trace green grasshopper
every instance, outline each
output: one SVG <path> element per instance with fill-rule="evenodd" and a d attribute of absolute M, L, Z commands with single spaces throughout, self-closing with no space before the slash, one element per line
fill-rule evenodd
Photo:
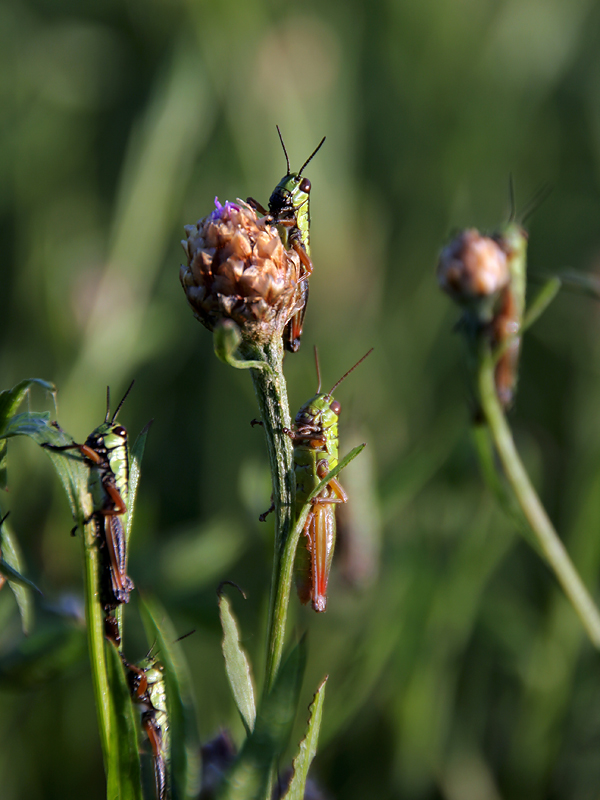
<path fill-rule="evenodd" d="M 325 136 L 297 173 L 291 173 L 289 159 L 279 127 L 277 129 L 286 159 L 287 172 L 277 185 L 270 196 L 268 213 L 257 201 L 250 197 L 246 200 L 251 206 L 267 217 L 268 221 L 278 225 L 281 238 L 285 247 L 293 250 L 298 254 L 304 270 L 298 289 L 302 305 L 287 325 L 284 334 L 284 347 L 291 352 L 297 352 L 300 346 L 303 325 L 309 291 L 308 278 L 313 273 L 313 265 L 310 256 L 310 204 L 309 199 L 311 187 L 310 179 L 302 176 L 303 171 L 319 150 L 325 141 Z"/>
<path fill-rule="evenodd" d="M 550 190 L 550 186 L 543 186 L 526 205 L 517 217 L 513 182 L 511 177 L 509 188 L 511 210 L 508 223 L 493 237 L 506 255 L 510 278 L 509 284 L 503 291 L 499 299 L 499 306 L 491 324 L 492 343 L 497 353 L 497 360 L 495 370 L 495 380 L 497 395 L 503 407 L 508 408 L 513 401 L 516 388 L 522 331 L 529 324 L 525 319 L 527 254 L 528 235 L 523 226 L 526 220 L 547 196 Z M 533 310 L 536 315 L 540 313 L 543 307 L 533 309 L 538 301 L 534 301 L 534 306 L 528 312 L 527 317 Z"/>
<path fill-rule="evenodd" d="M 494 347 L 501 348 L 495 369 L 495 381 L 498 397 L 503 407 L 508 408 L 512 403 L 516 386 L 521 342 L 521 331 L 525 306 L 527 235 L 525 231 L 515 220 L 511 220 L 505 228 L 493 237 L 506 254 L 511 281 L 501 294 L 499 309 L 495 315 L 491 324 L 491 334 Z"/>
<path fill-rule="evenodd" d="M 103 566 L 101 578 L 101 597 L 104 607 L 108 611 L 129 602 L 129 594 L 135 586 L 127 574 L 127 551 L 121 516 L 127 512 L 129 469 L 128 435 L 126 429 L 115 421 L 118 414 L 133 385 L 133 380 L 112 416 L 110 418 L 110 394 L 107 388 L 107 408 L 104 422 L 91 433 L 83 444 L 75 443 L 62 446 L 43 445 L 48 448 L 57 451 L 78 450 L 91 469 L 89 486 L 93 501 L 94 510 L 91 517 L 96 522 L 96 533 L 103 546 Z"/>
<path fill-rule="evenodd" d="M 337 381 L 329 392 L 320 394 L 321 380 L 316 347 L 315 354 L 318 385 L 316 394 L 302 406 L 296 416 L 293 431 L 285 428 L 284 432 L 294 441 L 294 458 L 296 481 L 296 514 L 300 513 L 309 496 L 319 483 L 338 464 L 338 421 L 342 405 L 333 398 L 333 392 L 350 373 L 371 353 L 372 348 L 349 370 Z M 348 497 L 339 480 L 334 476 L 320 493 L 312 499 L 311 506 L 304 528 L 308 558 L 308 576 L 301 574 L 298 583 L 298 593 L 302 604 L 311 600 L 314 611 L 321 612 L 326 610 L 328 581 L 336 539 L 335 504 L 347 502 Z"/>
<path fill-rule="evenodd" d="M 169 724 L 164 673 L 162 667 L 154 657 L 149 654 L 139 665 L 132 665 L 122 659 L 128 672 L 128 680 L 133 701 L 142 707 L 142 727 L 149 741 L 152 752 L 157 800 L 165 800 L 169 797 L 168 780 L 169 749 L 170 745 Z"/>

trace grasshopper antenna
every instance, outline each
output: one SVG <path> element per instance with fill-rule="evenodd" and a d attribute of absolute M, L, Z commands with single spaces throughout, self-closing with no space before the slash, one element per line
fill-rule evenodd
<path fill-rule="evenodd" d="M 285 155 L 286 161 L 287 175 L 290 175 L 290 164 L 288 154 L 284 142 L 281 132 L 277 124 L 276 127 L 280 140 Z"/>
<path fill-rule="evenodd" d="M 110 415 L 110 388 L 111 387 L 107 386 L 107 392 L 106 409 L 106 413 L 104 423 L 108 423 Z"/>
<path fill-rule="evenodd" d="M 196 632 L 196 629 L 193 629 L 178 637 L 174 642 L 175 643 L 179 642 L 192 635 Z"/>
<path fill-rule="evenodd" d="M 112 424 L 116 418 L 118 413 L 123 405 L 135 382 L 133 379 L 125 393 L 119 404 L 112 417 L 111 422 Z M 108 421 L 108 408 L 107 411 L 107 419 L 104 421 Z"/>
<path fill-rule="evenodd" d="M 352 372 L 370 355 L 374 348 L 372 348 L 361 358 L 336 382 L 332 388 L 327 394 L 327 396 L 331 396 L 336 388 L 340 385 L 343 380 Z"/>
<path fill-rule="evenodd" d="M 315 344 L 314 350 L 316 369 L 318 385 L 317 389 L 316 394 L 320 394 L 321 384 L 321 378 L 317 347 Z"/>
<path fill-rule="evenodd" d="M 522 225 L 531 216 L 548 197 L 551 193 L 553 189 L 552 185 L 548 183 L 544 183 L 535 193 L 533 196 L 521 211 L 520 218 Z"/>
<path fill-rule="evenodd" d="M 297 176 L 300 177 L 303 171 L 317 153 L 325 141 L 326 137 L 325 135 L 312 153 L 302 166 Z M 289 167 L 288 172 L 289 174 Z"/>
<path fill-rule="evenodd" d="M 516 209 L 515 192 L 514 181 L 512 173 L 509 173 L 509 200 L 510 208 L 509 221 L 508 219 L 509 224 L 514 222 L 516 218 Z"/>

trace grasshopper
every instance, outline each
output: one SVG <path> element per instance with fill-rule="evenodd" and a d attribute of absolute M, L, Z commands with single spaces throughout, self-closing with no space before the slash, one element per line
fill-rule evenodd
<path fill-rule="evenodd" d="M 505 253 L 511 280 L 500 297 L 498 310 L 491 323 L 491 332 L 492 344 L 496 350 L 495 384 L 498 397 L 505 410 L 512 404 L 516 388 L 521 342 L 521 334 L 542 311 L 554 295 L 550 295 L 548 299 L 537 297 L 525 313 L 528 233 L 523 226 L 528 217 L 535 211 L 548 195 L 551 190 L 548 185 L 542 186 L 517 216 L 513 181 L 511 175 L 509 184 L 510 204 L 511 209 L 508 223 L 492 237 Z"/>
<path fill-rule="evenodd" d="M 138 665 L 133 665 L 122 659 L 128 673 L 128 681 L 133 701 L 142 707 L 142 727 L 151 745 L 157 800 L 166 800 L 170 796 L 168 782 L 169 747 L 170 743 L 168 710 L 167 706 L 165 680 L 162 665 L 150 654 Z"/>
<path fill-rule="evenodd" d="M 508 224 L 493 237 L 506 254 L 510 277 L 510 282 L 501 295 L 499 309 L 491 322 L 491 334 L 494 347 L 502 349 L 497 360 L 495 371 L 495 381 L 498 397 L 505 410 L 512 404 L 516 387 L 521 343 L 521 334 L 525 305 L 527 244 L 528 237 L 526 232 L 517 221 L 511 218 Z"/>
<path fill-rule="evenodd" d="M 57 451 L 78 450 L 91 469 L 89 486 L 95 508 L 90 518 L 95 520 L 96 533 L 102 544 L 104 566 L 101 577 L 101 596 L 105 610 L 109 611 L 124 603 L 129 603 L 129 594 L 135 586 L 127 574 L 127 551 L 121 516 L 127 512 L 129 473 L 128 431 L 115 421 L 118 414 L 133 385 L 133 380 L 111 418 L 110 415 L 110 394 L 107 388 L 107 407 L 104 421 L 91 433 L 83 444 L 74 443 L 62 446 L 43 445 L 49 449 Z"/>
<path fill-rule="evenodd" d="M 316 395 L 302 405 L 295 419 L 293 430 L 283 429 L 294 443 L 294 458 L 296 481 L 296 514 L 300 513 L 310 494 L 320 482 L 338 464 L 338 421 L 342 405 L 333 398 L 333 393 L 343 380 L 371 353 L 372 348 L 350 369 L 341 377 L 327 393 L 320 393 L 321 381 L 317 351 L 315 347 L 315 356 L 318 386 Z M 304 528 L 306 547 L 309 562 L 308 579 L 301 575 L 298 581 L 298 592 L 301 602 L 306 603 L 310 600 L 315 611 L 321 612 L 326 610 L 328 581 L 336 539 L 336 523 L 335 512 L 336 504 L 347 502 L 348 496 L 338 479 L 334 476 L 320 493 L 311 500 L 311 506 Z"/>
<path fill-rule="evenodd" d="M 284 347 L 291 352 L 297 352 L 300 346 L 303 325 L 309 291 L 308 278 L 313 273 L 313 265 L 310 256 L 310 198 L 311 184 L 309 179 L 301 176 L 304 170 L 322 146 L 326 137 L 324 137 L 297 173 L 291 172 L 289 159 L 279 127 L 276 126 L 286 159 L 287 172 L 279 182 L 270 196 L 268 211 L 251 197 L 246 200 L 251 206 L 267 217 L 268 221 L 278 225 L 281 238 L 285 247 L 293 250 L 297 253 L 304 268 L 304 273 L 298 286 L 300 294 L 301 306 L 289 322 L 284 333 Z"/>

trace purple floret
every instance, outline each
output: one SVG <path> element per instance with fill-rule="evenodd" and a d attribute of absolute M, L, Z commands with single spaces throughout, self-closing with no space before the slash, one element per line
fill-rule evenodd
<path fill-rule="evenodd" d="M 210 218 L 211 221 L 215 221 L 218 219 L 228 219 L 230 215 L 230 210 L 232 209 L 239 212 L 240 209 L 238 205 L 227 200 L 223 206 L 219 201 L 217 196 L 214 200 L 216 206 L 215 210 L 211 213 Z"/>

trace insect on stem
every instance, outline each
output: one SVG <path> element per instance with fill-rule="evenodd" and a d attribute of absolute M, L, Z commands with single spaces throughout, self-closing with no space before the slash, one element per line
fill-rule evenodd
<path fill-rule="evenodd" d="M 300 515 L 305 504 L 310 501 L 310 507 L 303 530 L 306 540 L 304 560 L 308 560 L 304 574 L 300 574 L 298 580 L 298 590 L 301 601 L 305 604 L 310 600 L 315 611 L 321 612 L 326 610 L 328 580 L 335 546 L 336 530 L 335 508 L 337 504 L 346 503 L 349 498 L 337 477 L 332 477 L 317 495 L 311 496 L 322 481 L 338 464 L 338 420 L 341 410 L 341 404 L 333 398 L 333 393 L 343 380 L 372 352 L 372 348 L 334 384 L 329 392 L 321 393 L 321 379 L 317 348 L 315 346 L 315 358 L 318 386 L 316 394 L 300 408 L 291 431 L 285 431 L 294 442 L 294 458 L 296 481 L 296 514 Z"/>

